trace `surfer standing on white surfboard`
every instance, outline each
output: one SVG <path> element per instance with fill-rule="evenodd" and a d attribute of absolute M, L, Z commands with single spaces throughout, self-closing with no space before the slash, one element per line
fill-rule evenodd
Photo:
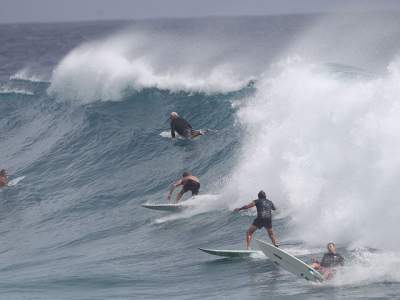
<path fill-rule="evenodd" d="M 179 134 L 181 136 L 185 138 L 194 138 L 198 136 L 204 134 L 199 130 L 193 130 L 191 125 L 190 125 L 188 121 L 187 121 L 181 117 L 175 112 L 171 112 L 170 115 L 171 134 L 172 138 L 175 138 L 175 132 Z"/>
<path fill-rule="evenodd" d="M 258 194 L 258 199 L 253 201 L 248 204 L 234 210 L 235 212 L 239 212 L 240 210 L 244 210 L 256 206 L 257 210 L 257 217 L 250 226 L 246 233 L 246 249 L 249 250 L 253 234 L 256 230 L 262 228 L 262 227 L 266 228 L 268 234 L 274 246 L 279 247 L 279 245 L 272 229 L 272 214 L 271 210 L 276 210 L 276 209 L 272 201 L 266 198 L 266 195 L 264 191 L 260 191 Z"/>
<path fill-rule="evenodd" d="M 191 191 L 193 195 L 197 195 L 199 192 L 200 187 L 200 183 L 199 179 L 195 176 L 192 175 L 191 172 L 185 172 L 182 174 L 182 178 L 177 181 L 171 185 L 169 193 L 167 199 L 170 200 L 172 194 L 176 187 L 183 185 L 181 186 L 183 186 L 181 191 L 177 194 L 176 199 L 176 203 L 178 203 L 181 198 L 186 191 Z"/>

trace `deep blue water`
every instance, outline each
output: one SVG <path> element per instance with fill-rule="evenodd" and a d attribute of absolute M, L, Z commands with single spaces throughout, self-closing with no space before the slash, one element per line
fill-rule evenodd
<path fill-rule="evenodd" d="M 334 16 L 318 15 L 163 20 L 45 24 L 0 24 L 0 167 L 7 169 L 11 177 L 26 176 L 16 187 L 4 188 L 0 193 L 0 299 L 265 299 L 376 298 L 391 299 L 400 297 L 400 244 L 394 229 L 398 224 L 397 183 L 400 176 L 398 159 L 400 123 L 397 119 L 400 95 L 397 56 L 400 44 L 399 17 L 392 14 Z M 219 259 L 201 252 L 196 248 L 243 249 L 245 232 L 254 217 L 254 211 L 238 214 L 231 210 L 254 199 L 260 189 L 264 189 L 280 210 L 274 217 L 274 230 L 287 249 L 306 261 L 321 256 L 328 241 L 335 239 L 348 264 L 333 282 L 314 285 L 273 266 L 266 258 L 240 259 Z M 188 169 L 201 180 L 201 195 L 193 201 L 194 209 L 173 214 L 145 210 L 140 204 L 165 202 L 169 185 Z M 194 140 L 168 139 L 168 114 L 174 110 L 190 121 L 194 128 L 209 128 L 211 133 Z M 257 231 L 256 238 L 268 239 L 264 232 Z M 380 207 L 391 207 L 391 211 L 381 212 Z"/>

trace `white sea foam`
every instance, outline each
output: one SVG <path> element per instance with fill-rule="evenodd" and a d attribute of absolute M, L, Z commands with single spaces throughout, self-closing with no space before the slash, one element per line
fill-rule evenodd
<path fill-rule="evenodd" d="M 24 68 L 15 73 L 14 75 L 10 76 L 10 80 L 18 80 L 36 82 L 46 82 L 46 80 L 40 76 L 39 76 L 35 74 L 28 68 Z"/>
<path fill-rule="evenodd" d="M 203 194 L 205 195 L 198 195 L 194 197 L 183 202 L 186 205 L 190 206 L 190 207 L 178 213 L 169 214 L 157 219 L 153 222 L 158 223 L 162 223 L 176 220 L 189 218 L 193 216 L 210 211 L 213 211 L 219 209 L 223 209 L 224 207 L 223 203 L 219 202 L 217 195 Z"/>
<path fill-rule="evenodd" d="M 336 273 L 332 280 L 326 282 L 325 285 L 342 286 L 353 286 L 358 287 L 361 285 L 367 285 L 378 282 L 400 282 L 400 256 L 398 252 L 384 251 L 386 252 L 369 252 L 371 251 L 361 249 L 356 251 L 351 258 L 347 259 L 346 266 L 338 268 Z"/>
<path fill-rule="evenodd" d="M 0 94 L 15 94 L 26 95 L 31 96 L 35 94 L 31 91 L 25 90 L 25 89 L 9 87 L 7 86 L 3 86 L 1 87 L 0 88 Z"/>
<path fill-rule="evenodd" d="M 322 72 L 315 65 L 295 59 L 281 63 L 277 68 L 278 72 L 266 74 L 263 80 L 257 83 L 257 94 L 238 107 L 237 119 L 246 132 L 242 145 L 242 154 L 233 173 L 232 180 L 226 191 L 235 195 L 236 203 L 231 204 L 232 208 L 243 203 L 244 199 L 256 198 L 259 189 L 264 189 L 278 207 L 290 217 L 290 235 L 314 246 L 332 240 L 348 246 L 365 246 L 384 249 L 400 249 L 400 241 L 395 238 L 399 221 L 400 203 L 397 199 L 400 192 L 400 121 L 398 117 L 400 113 L 400 61 L 391 62 L 386 74 L 379 78 L 366 80 L 353 80 L 345 79 Z"/>
<path fill-rule="evenodd" d="M 211 61 L 213 56 L 219 55 L 225 51 L 224 47 L 220 45 L 214 45 L 209 41 L 204 46 L 200 39 L 194 44 L 191 38 L 168 34 L 145 34 L 134 31 L 128 31 L 103 40 L 84 44 L 71 51 L 59 64 L 53 72 L 49 93 L 63 99 L 74 100 L 85 103 L 101 100 L 119 100 L 124 97 L 127 90 L 140 90 L 144 88 L 155 88 L 173 91 L 180 91 L 214 93 L 234 91 L 246 85 L 252 77 L 239 72 L 239 68 L 235 63 L 222 60 L 216 63 Z"/>

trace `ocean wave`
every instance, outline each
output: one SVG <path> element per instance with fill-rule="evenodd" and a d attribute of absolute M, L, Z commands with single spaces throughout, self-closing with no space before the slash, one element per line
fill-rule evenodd
<path fill-rule="evenodd" d="M 400 161 L 397 154 L 400 150 L 398 135 L 400 124 L 398 117 L 400 113 L 399 62 L 395 61 L 390 64 L 385 75 L 375 78 L 349 80 L 319 71 L 318 65 L 297 59 L 290 59 L 278 65 L 275 72 L 267 74 L 256 85 L 257 91 L 254 96 L 238 105 L 237 119 L 246 134 L 242 143 L 242 153 L 227 190 L 243 199 L 255 194 L 263 188 L 280 209 L 290 215 L 291 235 L 311 245 L 317 245 L 322 241 L 333 240 L 349 245 L 367 246 L 377 248 L 400 249 L 400 242 L 386 237 L 395 234 L 400 206 L 395 199 L 400 190 L 397 180 L 400 175 Z M 391 209 L 381 211 L 382 206 Z M 232 207 L 240 203 L 231 203 Z"/>
<path fill-rule="evenodd" d="M 25 68 L 20 70 L 9 78 L 10 80 L 19 81 L 28 81 L 36 83 L 49 83 L 45 79 L 37 75 L 33 74 L 31 70 L 29 68 Z"/>
<path fill-rule="evenodd" d="M 199 48 L 193 48 L 188 37 L 184 38 L 170 35 L 162 35 L 150 38 L 143 34 L 133 33 L 122 33 L 115 36 L 99 41 L 84 44 L 71 51 L 58 65 L 53 72 L 49 89 L 49 93 L 65 100 L 75 100 L 79 102 L 86 103 L 97 101 L 119 100 L 123 99 L 127 91 L 132 90 L 139 91 L 145 88 L 154 88 L 176 92 L 182 91 L 208 93 L 225 93 L 239 90 L 244 87 L 253 79 L 253 75 L 241 73 L 237 64 L 223 59 L 216 61 L 212 58 L 226 51 L 221 45 L 207 46 L 202 46 L 199 40 Z M 201 48 L 205 48 L 203 52 Z"/>
<path fill-rule="evenodd" d="M 23 95 L 32 96 L 35 94 L 31 91 L 30 91 L 23 89 L 19 88 L 5 87 L 0 87 L 0 96 L 1 94 L 5 95 L 12 94 Z"/>

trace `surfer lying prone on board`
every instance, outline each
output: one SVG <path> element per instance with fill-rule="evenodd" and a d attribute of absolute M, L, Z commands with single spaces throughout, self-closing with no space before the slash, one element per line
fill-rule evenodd
<path fill-rule="evenodd" d="M 271 210 L 276 210 L 275 206 L 274 206 L 273 202 L 266 198 L 266 195 L 264 191 L 260 191 L 258 194 L 258 199 L 257 199 L 242 207 L 234 209 L 236 212 L 256 206 L 257 210 L 257 217 L 250 226 L 246 233 L 246 249 L 249 250 L 253 234 L 256 230 L 262 228 L 262 227 L 266 228 L 268 234 L 274 246 L 279 247 L 274 233 L 272 229 L 272 215 Z"/>
<path fill-rule="evenodd" d="M 193 130 L 191 125 L 184 119 L 179 116 L 176 112 L 172 112 L 171 111 L 170 116 L 171 134 L 172 138 L 175 138 L 175 132 L 179 134 L 181 136 L 185 138 L 194 138 L 198 136 L 203 134 L 201 131 L 197 130 Z"/>
<path fill-rule="evenodd" d="M 0 187 L 2 187 L 7 186 L 8 182 L 8 177 L 6 171 L 7 170 L 2 169 L 0 172 Z"/>
<path fill-rule="evenodd" d="M 327 244 L 327 246 L 328 252 L 324 254 L 322 259 L 321 262 L 316 261 L 318 260 L 313 260 L 313 263 L 310 265 L 316 270 L 317 270 L 323 275 L 324 279 L 331 279 L 334 274 L 336 266 L 343 266 L 344 264 L 344 259 L 341 255 L 336 252 L 336 245 L 332 242 L 331 242 Z"/>
<path fill-rule="evenodd" d="M 176 199 L 176 203 L 178 203 L 181 198 L 186 191 L 191 191 L 192 195 L 196 195 L 199 193 L 200 185 L 199 179 L 195 176 L 192 175 L 191 172 L 185 172 L 182 174 L 182 178 L 177 181 L 171 185 L 169 193 L 167 199 L 170 200 L 172 194 L 176 187 L 183 185 L 181 186 L 183 186 L 181 191 L 177 194 Z"/>

